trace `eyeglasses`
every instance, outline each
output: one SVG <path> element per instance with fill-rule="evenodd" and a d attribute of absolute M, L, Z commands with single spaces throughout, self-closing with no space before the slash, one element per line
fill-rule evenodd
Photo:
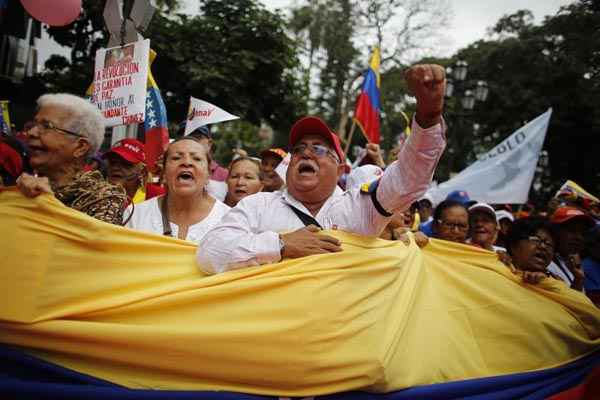
<path fill-rule="evenodd" d="M 537 236 L 530 236 L 526 239 L 528 240 L 536 245 L 536 246 L 541 247 L 542 245 L 548 248 L 552 248 L 554 247 L 554 243 L 548 240 L 545 240 Z"/>
<path fill-rule="evenodd" d="M 85 135 L 57 127 L 50 121 L 43 120 L 41 121 L 30 121 L 29 124 L 30 125 L 29 130 L 34 129 L 32 128 L 37 127 L 39 131 L 44 133 L 50 130 L 54 130 L 62 133 L 71 135 L 83 138 L 87 138 Z"/>
<path fill-rule="evenodd" d="M 299 155 L 304 153 L 307 149 L 318 157 L 323 157 L 329 154 L 333 158 L 339 163 L 340 161 L 337 155 L 333 152 L 326 146 L 317 144 L 309 144 L 301 143 L 294 146 L 290 152 L 294 155 Z"/>
<path fill-rule="evenodd" d="M 469 227 L 467 224 L 455 223 L 453 223 L 441 220 L 437 220 L 438 223 L 442 226 L 450 230 L 468 231 Z"/>

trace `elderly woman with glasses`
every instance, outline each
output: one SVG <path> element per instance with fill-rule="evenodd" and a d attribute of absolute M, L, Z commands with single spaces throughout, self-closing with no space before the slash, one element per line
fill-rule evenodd
<path fill-rule="evenodd" d="M 27 132 L 26 141 L 30 151 L 30 163 L 35 175 L 22 174 L 16 183 L 21 192 L 28 197 L 34 197 L 44 193 L 52 194 L 65 205 L 102 221 L 117 224 L 121 223 L 122 215 L 127 198 L 123 189 L 106 182 L 99 171 L 84 172 L 84 166 L 87 156 L 95 153 L 99 149 L 104 138 L 104 125 L 103 118 L 98 109 L 89 102 L 79 97 L 68 94 L 48 94 L 40 97 L 37 102 L 38 108 L 31 127 Z"/>
<path fill-rule="evenodd" d="M 526 282 L 535 284 L 547 277 L 557 278 L 548 272 L 548 267 L 554 257 L 555 249 L 555 244 L 552 233 L 552 227 L 547 219 L 540 217 L 530 217 L 517 220 L 512 226 L 507 237 L 507 249 L 512 258 L 513 264 L 517 269 L 525 272 L 523 277 Z"/>

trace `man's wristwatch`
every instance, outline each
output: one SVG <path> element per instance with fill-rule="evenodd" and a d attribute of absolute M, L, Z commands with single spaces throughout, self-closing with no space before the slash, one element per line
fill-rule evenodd
<path fill-rule="evenodd" d="M 279 243 L 280 251 L 280 255 L 283 256 L 283 252 L 284 250 L 285 244 L 280 235 L 279 237 Z"/>

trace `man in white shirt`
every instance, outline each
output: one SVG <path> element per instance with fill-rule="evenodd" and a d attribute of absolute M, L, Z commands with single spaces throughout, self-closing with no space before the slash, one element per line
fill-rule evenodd
<path fill-rule="evenodd" d="M 412 133 L 398 155 L 398 160 L 389 166 L 381 179 L 371 184 L 368 192 L 353 190 L 342 192 L 337 186 L 337 182 L 344 170 L 344 155 L 338 138 L 323 121 L 315 117 L 305 117 L 296 122 L 290 133 L 291 158 L 287 174 L 287 188 L 283 191 L 256 194 L 243 199 L 224 217 L 220 224 L 211 230 L 200 243 L 196 259 L 200 269 L 207 273 L 218 273 L 250 266 L 276 262 L 284 258 L 296 258 L 314 254 L 342 251 L 338 239 L 318 233 L 320 229 L 338 229 L 363 235 L 378 236 L 388 223 L 392 214 L 406 209 L 426 191 L 445 146 L 445 129 L 442 114 L 446 82 L 444 69 L 437 65 L 416 65 L 407 70 L 405 77 L 409 89 L 417 98 L 417 108 Z"/>

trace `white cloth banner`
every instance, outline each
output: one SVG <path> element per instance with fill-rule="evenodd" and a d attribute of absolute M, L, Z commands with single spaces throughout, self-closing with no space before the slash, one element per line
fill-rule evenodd
<path fill-rule="evenodd" d="M 240 118 L 231 114 L 212 104 L 202 100 L 191 97 L 190 102 L 184 136 L 189 134 L 198 128 L 205 125 L 220 122 L 238 119 Z"/>
<path fill-rule="evenodd" d="M 431 195 L 436 204 L 444 200 L 447 194 L 455 190 L 466 191 L 471 199 L 492 204 L 521 204 L 526 203 L 541 149 L 544 142 L 552 111 L 550 109 L 515 132 L 491 150 L 483 155 L 474 163 L 449 180 L 429 189 L 427 193 Z"/>
<path fill-rule="evenodd" d="M 150 41 L 146 39 L 120 47 L 105 49 L 100 49 L 96 52 L 93 91 L 91 100 L 102 112 L 107 127 L 143 123 L 145 119 L 147 79 L 148 75 L 149 45 Z"/>

